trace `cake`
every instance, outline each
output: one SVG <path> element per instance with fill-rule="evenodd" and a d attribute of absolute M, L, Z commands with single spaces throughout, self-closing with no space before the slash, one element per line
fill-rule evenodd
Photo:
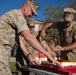
<path fill-rule="evenodd" d="M 69 66 L 76 66 L 76 62 L 59 62 L 62 64 L 60 65 L 66 67 Z"/>

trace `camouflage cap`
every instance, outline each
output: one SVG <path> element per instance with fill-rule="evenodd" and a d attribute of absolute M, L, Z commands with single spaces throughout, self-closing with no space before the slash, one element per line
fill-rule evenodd
<path fill-rule="evenodd" d="M 74 8 L 66 8 L 65 7 L 64 12 L 67 12 L 76 13 L 76 10 L 72 9 Z"/>
<path fill-rule="evenodd" d="M 40 6 L 37 4 L 32 0 L 27 0 L 26 4 L 27 2 L 30 6 L 35 16 L 36 15 L 37 17 L 37 10 Z"/>
<path fill-rule="evenodd" d="M 71 22 L 72 21 L 74 17 L 74 13 L 76 13 L 76 10 L 72 9 L 74 8 L 65 8 L 64 11 L 65 12 L 64 15 L 64 20 L 67 21 Z"/>
<path fill-rule="evenodd" d="M 47 34 L 44 38 L 44 40 L 48 42 L 54 38 L 50 35 L 52 34 Z"/>
<path fill-rule="evenodd" d="M 28 21 L 29 27 L 34 26 L 35 26 L 35 21 L 34 20 L 30 20 Z"/>
<path fill-rule="evenodd" d="M 58 37 L 59 36 L 59 32 L 57 28 L 49 28 L 51 29 L 47 29 L 46 33 L 51 35 L 53 37 Z"/>

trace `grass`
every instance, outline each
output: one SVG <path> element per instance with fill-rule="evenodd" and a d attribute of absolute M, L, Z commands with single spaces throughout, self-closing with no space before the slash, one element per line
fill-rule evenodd
<path fill-rule="evenodd" d="M 10 68 L 12 71 L 17 71 L 16 68 L 15 64 L 17 63 L 13 62 L 9 62 Z"/>

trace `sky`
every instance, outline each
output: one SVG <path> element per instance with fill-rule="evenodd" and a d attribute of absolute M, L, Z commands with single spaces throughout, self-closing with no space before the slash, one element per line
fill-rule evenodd
<path fill-rule="evenodd" d="M 56 7 L 60 5 L 64 5 L 70 2 L 76 2 L 76 0 L 33 0 L 38 4 L 39 4 L 40 7 L 37 12 L 38 14 L 37 18 L 36 16 L 33 17 L 37 20 L 39 20 L 43 21 L 46 17 L 47 16 L 43 14 L 46 7 L 51 6 Z M 1 16 L 5 13 L 9 11 L 14 9 L 18 9 L 22 7 L 21 6 L 25 3 L 23 2 L 26 2 L 26 0 L 0 0 L 0 16 Z"/>

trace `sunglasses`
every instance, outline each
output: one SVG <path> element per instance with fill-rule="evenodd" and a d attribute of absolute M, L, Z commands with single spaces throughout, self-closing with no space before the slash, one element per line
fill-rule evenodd
<path fill-rule="evenodd" d="M 36 26 L 30 26 L 30 28 L 33 27 L 34 28 Z"/>

